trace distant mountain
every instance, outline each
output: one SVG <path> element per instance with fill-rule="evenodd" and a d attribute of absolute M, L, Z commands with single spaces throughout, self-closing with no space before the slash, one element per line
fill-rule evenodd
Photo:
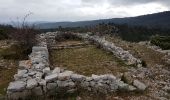
<path fill-rule="evenodd" d="M 38 23 L 36 26 L 41 29 L 43 29 L 58 28 L 59 26 L 66 27 L 76 27 L 91 26 L 96 25 L 100 23 L 109 23 L 109 22 L 117 24 L 125 24 L 139 26 L 155 27 L 170 28 L 170 11 L 166 11 L 164 12 L 157 13 L 145 15 L 134 17 L 117 18 L 107 19 L 96 20 L 86 21 L 69 22 L 52 22 Z"/>

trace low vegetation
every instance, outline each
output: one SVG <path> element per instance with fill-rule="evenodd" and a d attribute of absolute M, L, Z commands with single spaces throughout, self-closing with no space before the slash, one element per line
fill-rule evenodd
<path fill-rule="evenodd" d="M 110 73 L 115 74 L 118 72 L 122 72 L 126 71 L 126 65 L 120 60 L 111 54 L 95 47 L 96 46 L 86 46 L 82 48 L 65 49 L 61 50 L 53 50 L 51 53 L 51 59 L 54 66 L 63 67 L 69 70 L 75 71 L 75 72 L 86 75 L 99 74 L 106 74 Z"/>
<path fill-rule="evenodd" d="M 165 50 L 170 49 L 170 36 L 159 36 L 157 35 L 151 38 L 151 43 L 155 45 L 160 47 Z"/>

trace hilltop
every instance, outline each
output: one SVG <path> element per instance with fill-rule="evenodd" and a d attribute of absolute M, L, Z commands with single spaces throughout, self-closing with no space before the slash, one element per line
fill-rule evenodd
<path fill-rule="evenodd" d="M 133 17 L 117 18 L 107 19 L 93 20 L 85 21 L 69 22 L 70 21 L 62 22 L 37 22 L 37 25 L 36 26 L 42 29 L 45 29 L 56 28 L 60 26 L 65 27 L 78 27 L 91 26 L 96 25 L 100 23 L 109 23 L 122 24 L 126 24 L 134 26 L 146 26 L 152 28 L 152 27 L 156 27 L 169 28 L 168 26 L 170 25 L 170 11 L 167 11 L 163 12 L 157 13 L 145 15 Z"/>

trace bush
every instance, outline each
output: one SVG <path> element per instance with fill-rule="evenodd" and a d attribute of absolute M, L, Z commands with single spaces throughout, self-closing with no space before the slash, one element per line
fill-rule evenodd
<path fill-rule="evenodd" d="M 155 35 L 157 36 L 153 36 L 151 39 L 151 43 L 155 45 L 160 47 L 161 48 L 165 50 L 170 49 L 170 36 L 161 36 Z"/>
<path fill-rule="evenodd" d="M 23 49 L 25 50 L 23 50 L 26 54 L 31 51 L 29 50 L 33 47 L 31 46 L 34 46 L 36 41 L 35 40 L 36 33 L 37 35 L 39 32 L 39 30 L 35 29 L 35 26 L 33 25 L 28 25 L 26 22 L 26 18 L 32 13 L 30 13 L 26 15 L 23 20 L 22 23 L 19 23 L 18 21 L 17 25 L 18 25 L 13 32 L 13 33 L 10 34 L 10 37 L 14 40 L 18 41 L 20 47 L 24 47 Z"/>

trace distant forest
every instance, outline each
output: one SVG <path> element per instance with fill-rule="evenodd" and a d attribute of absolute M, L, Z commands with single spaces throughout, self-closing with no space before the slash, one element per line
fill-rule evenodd
<path fill-rule="evenodd" d="M 131 26 L 127 24 L 118 24 L 110 23 L 106 24 L 104 23 L 100 23 L 100 24 L 93 26 L 77 27 L 68 27 L 64 28 L 60 26 L 58 28 L 52 29 L 41 29 L 41 32 L 47 32 L 52 31 L 52 32 L 56 31 L 69 32 L 81 32 L 79 33 L 91 32 L 95 34 L 102 35 L 103 35 L 107 34 L 121 37 L 122 39 L 128 41 L 132 42 L 136 42 L 150 40 L 152 36 L 158 35 L 163 36 L 170 36 L 170 29 L 156 28 L 150 28 L 143 26 Z"/>

